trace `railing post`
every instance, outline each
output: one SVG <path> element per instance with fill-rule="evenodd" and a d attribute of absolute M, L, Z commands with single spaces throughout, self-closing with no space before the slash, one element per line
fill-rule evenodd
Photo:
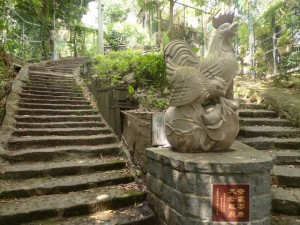
<path fill-rule="evenodd" d="M 24 54 L 25 48 L 24 43 L 25 39 L 24 41 L 25 34 L 25 30 L 24 21 L 22 24 L 22 50 L 21 57 L 23 61 L 24 59 Z"/>
<path fill-rule="evenodd" d="M 273 51 L 273 74 L 276 75 L 277 73 L 277 59 L 276 48 L 277 50 L 276 45 L 276 35 L 275 24 L 275 20 L 274 17 L 272 21 L 273 35 L 272 39 Z"/>

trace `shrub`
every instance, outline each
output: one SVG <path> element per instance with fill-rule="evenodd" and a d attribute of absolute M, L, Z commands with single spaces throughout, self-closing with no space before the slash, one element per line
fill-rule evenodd
<path fill-rule="evenodd" d="M 129 49 L 125 51 L 117 52 L 112 51 L 106 55 L 97 55 L 95 58 L 95 63 L 94 72 L 102 81 L 102 85 L 120 85 L 123 83 L 122 78 L 129 73 L 133 73 L 139 87 L 146 86 L 151 86 L 159 89 L 163 91 L 167 84 L 167 80 L 165 70 L 165 64 L 164 59 L 162 54 L 149 53 L 143 56 L 140 51 L 136 51 Z"/>
<path fill-rule="evenodd" d="M 121 82 L 123 77 L 131 72 L 133 72 L 133 64 L 140 52 L 131 50 L 132 49 L 128 49 L 128 50 L 120 52 L 111 51 L 106 55 L 102 55 L 100 54 L 96 56 L 95 59 L 94 74 L 98 76 L 102 82 L 103 85 L 117 85 Z"/>
<path fill-rule="evenodd" d="M 162 54 L 149 53 L 151 54 L 144 55 L 140 55 L 135 62 L 134 69 L 134 70 L 138 84 L 146 86 L 152 86 L 159 89 L 163 91 L 167 84 L 167 81 L 165 69 L 165 63 Z"/>
<path fill-rule="evenodd" d="M 106 55 L 97 55 L 94 59 L 95 63 L 94 70 L 95 75 L 100 78 L 100 83 L 102 86 L 115 85 L 128 85 L 129 95 L 135 92 L 135 96 L 140 99 L 140 107 L 144 109 L 150 109 L 161 110 L 165 109 L 168 103 L 163 92 L 167 86 L 167 82 L 164 59 L 162 54 L 158 53 L 149 53 L 144 55 L 139 51 L 134 51 L 130 49 L 125 51 L 117 52 L 112 51 Z M 125 84 L 124 77 L 127 75 L 135 81 L 133 86 L 129 83 Z"/>

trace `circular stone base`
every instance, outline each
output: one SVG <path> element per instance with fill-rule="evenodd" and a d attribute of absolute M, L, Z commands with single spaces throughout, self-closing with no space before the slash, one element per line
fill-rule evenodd
<path fill-rule="evenodd" d="M 272 158 L 266 154 L 256 150 L 236 140 L 230 148 L 231 151 L 211 153 L 181 153 L 175 152 L 170 149 L 156 148 L 150 148 L 146 150 L 148 161 L 148 172 L 147 176 L 148 198 L 149 204 L 152 206 L 164 223 L 169 225 L 206 224 L 218 224 L 224 222 L 227 224 L 243 224 L 262 225 L 270 224 L 271 199 L 270 190 L 271 181 L 270 170 L 272 167 Z"/>

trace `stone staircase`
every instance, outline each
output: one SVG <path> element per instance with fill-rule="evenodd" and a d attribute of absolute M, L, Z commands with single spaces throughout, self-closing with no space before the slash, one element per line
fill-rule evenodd
<path fill-rule="evenodd" d="M 121 146 L 116 136 L 97 111 L 91 105 L 73 76 L 74 70 L 80 66 L 82 59 L 70 59 L 47 63 L 46 67 L 33 65 L 29 67 L 28 77 L 21 91 L 15 118 L 15 127 L 7 142 L 7 153 L 2 156 L 6 163 L 0 170 L 0 225 L 27 224 L 98 224 L 113 225 L 117 224 L 156 225 L 154 212 L 149 209 L 145 200 L 145 193 L 142 187 L 135 182 L 135 178 L 128 167 L 127 162 L 122 156 Z"/>
<path fill-rule="evenodd" d="M 272 173 L 273 178 L 272 183 L 272 193 L 273 197 L 272 202 L 272 224 L 281 225 L 300 225 L 300 129 L 293 127 L 288 120 L 278 117 L 276 112 L 265 109 L 264 105 L 256 104 L 241 104 L 240 115 L 240 128 L 239 139 L 246 144 L 260 150 L 264 151 L 272 156 L 274 160 L 274 165 Z"/>

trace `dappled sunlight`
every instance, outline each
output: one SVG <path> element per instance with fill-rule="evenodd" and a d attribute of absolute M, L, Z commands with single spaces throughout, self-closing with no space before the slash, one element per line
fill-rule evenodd
<path fill-rule="evenodd" d="M 103 195 L 99 195 L 95 198 L 98 200 L 104 200 L 108 198 L 110 196 L 106 194 L 101 194 Z"/>
<path fill-rule="evenodd" d="M 88 218 L 93 219 L 99 221 L 99 222 L 104 221 L 110 220 L 113 215 L 114 211 L 112 210 L 108 210 L 104 211 L 95 213 Z"/>

